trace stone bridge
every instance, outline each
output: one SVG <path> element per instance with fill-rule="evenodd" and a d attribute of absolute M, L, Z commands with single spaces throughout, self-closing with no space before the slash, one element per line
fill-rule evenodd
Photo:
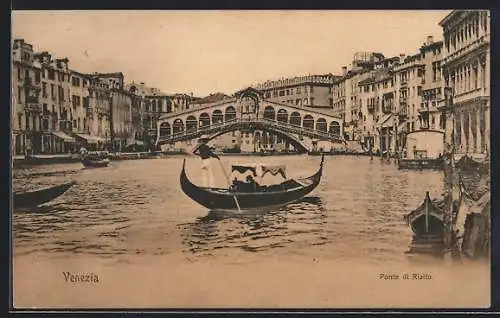
<path fill-rule="evenodd" d="M 329 110 L 302 107 L 278 103 L 263 99 L 263 95 L 252 87 L 236 93 L 234 98 L 163 116 L 157 121 L 157 145 L 168 144 L 196 139 L 203 135 L 208 135 L 210 139 L 232 131 L 244 129 L 268 131 L 282 135 L 296 148 L 304 150 L 312 150 L 314 141 L 322 141 L 338 143 L 344 143 L 342 121 L 341 119 L 332 115 Z"/>

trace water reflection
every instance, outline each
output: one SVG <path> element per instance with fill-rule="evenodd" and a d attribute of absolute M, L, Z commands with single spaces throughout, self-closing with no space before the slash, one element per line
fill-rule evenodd
<path fill-rule="evenodd" d="M 246 251 L 255 252 L 287 246 L 296 242 L 304 243 L 304 237 L 299 238 L 299 236 L 308 236 L 309 243 L 317 245 L 324 244 L 325 237 L 326 211 L 319 197 L 306 197 L 296 203 L 290 204 L 278 210 L 270 211 L 257 211 L 231 212 L 211 211 L 205 216 L 197 218 L 195 222 L 178 225 L 183 231 L 183 243 L 186 247 L 185 252 L 197 254 L 213 254 L 216 250 L 238 248 Z"/>
<path fill-rule="evenodd" d="M 383 261 L 389 258 L 403 259 L 412 235 L 402 217 L 420 204 L 426 191 L 430 191 L 431 197 L 438 197 L 442 192 L 442 172 L 399 171 L 395 165 L 369 163 L 369 158 L 339 157 L 327 158 L 321 183 L 309 197 L 280 209 L 267 212 L 235 213 L 208 212 L 184 195 L 179 186 L 179 172 L 182 161 L 180 157 L 154 160 L 119 161 L 104 169 L 83 169 L 80 163 L 39 166 L 15 170 L 14 187 L 25 190 L 76 181 L 75 185 L 61 196 L 35 209 L 13 211 L 13 232 L 14 256 L 45 251 L 48 257 L 70 257 L 77 252 L 116 258 L 121 261 L 130 261 L 135 254 L 160 255 L 183 252 L 187 255 L 217 255 L 222 257 L 233 251 L 271 251 L 281 254 L 299 254 L 305 256 L 318 257 L 318 253 L 332 259 L 360 257 L 364 260 Z M 286 165 L 292 177 L 305 176 L 317 169 L 318 159 L 306 157 L 302 160 L 291 157 L 262 157 L 263 163 L 278 163 Z M 221 186 L 227 184 L 223 171 L 214 169 L 216 183 Z M 244 162 L 254 158 L 234 157 L 231 162 Z M 199 165 L 198 158 L 188 158 L 188 165 Z M 192 173 L 193 181 L 201 182 L 199 174 Z"/>

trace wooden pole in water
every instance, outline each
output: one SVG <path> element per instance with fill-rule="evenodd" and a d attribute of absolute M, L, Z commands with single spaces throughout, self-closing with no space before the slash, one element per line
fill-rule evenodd
<path fill-rule="evenodd" d="M 219 158 L 218 162 L 219 161 L 221 168 L 224 174 L 228 184 L 228 191 L 231 185 L 228 174 L 226 172 L 223 165 L 221 160 Z M 233 196 L 234 199 L 239 212 L 241 212 L 241 209 L 236 195 L 234 193 Z"/>
<path fill-rule="evenodd" d="M 428 233 L 429 231 L 429 204 L 430 202 L 429 191 L 426 192 L 425 205 L 425 232 Z"/>
<path fill-rule="evenodd" d="M 452 235 L 452 228 L 453 230 L 452 220 L 454 200 L 453 195 L 453 190 L 455 181 L 454 178 L 454 169 L 455 161 L 454 163 L 455 149 L 455 111 L 453 103 L 453 89 L 449 87 L 445 87 L 446 111 L 450 124 L 446 126 L 449 131 L 447 135 L 445 130 L 444 144 L 449 154 L 449 161 L 445 163 L 444 169 L 445 175 L 445 196 L 446 202 L 444 220 L 444 241 L 446 250 L 444 256 L 446 262 L 451 263 Z"/>

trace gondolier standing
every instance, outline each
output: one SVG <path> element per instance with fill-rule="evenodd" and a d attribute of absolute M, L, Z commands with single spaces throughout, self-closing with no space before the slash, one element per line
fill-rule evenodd
<path fill-rule="evenodd" d="M 213 149 L 207 145 L 208 138 L 206 136 L 202 136 L 198 141 L 200 145 L 195 151 L 195 154 L 199 155 L 201 159 L 202 164 L 201 165 L 203 176 L 204 184 L 205 186 L 214 187 L 213 173 L 212 172 L 210 158 L 215 158 L 219 160 L 221 159 L 217 155 L 213 153 Z"/>

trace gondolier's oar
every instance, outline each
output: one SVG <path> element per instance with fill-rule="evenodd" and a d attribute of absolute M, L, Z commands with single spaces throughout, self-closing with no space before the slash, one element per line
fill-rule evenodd
<path fill-rule="evenodd" d="M 226 178 L 228 185 L 228 189 L 229 189 L 231 185 L 230 182 L 229 177 L 225 170 L 221 160 L 220 161 L 220 157 L 218 160 L 220 164 L 222 170 Z M 240 206 L 236 195 L 234 193 L 233 196 L 234 199 L 239 212 L 241 212 Z"/>

